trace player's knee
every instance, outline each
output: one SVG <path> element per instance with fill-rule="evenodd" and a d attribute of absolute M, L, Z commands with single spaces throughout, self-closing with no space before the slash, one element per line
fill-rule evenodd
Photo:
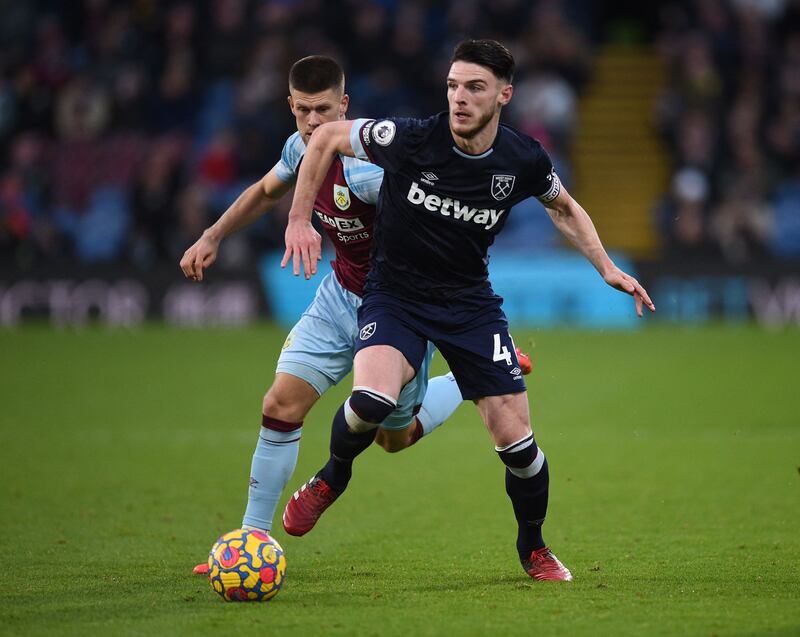
<path fill-rule="evenodd" d="M 271 387 L 265 394 L 262 401 L 262 412 L 264 415 L 275 416 L 276 412 L 284 410 L 288 407 L 288 397 L 283 397 L 279 391 L 276 391 Z"/>
<path fill-rule="evenodd" d="M 353 392 L 345 405 L 345 418 L 350 429 L 354 432 L 365 432 L 376 428 L 387 418 L 396 407 L 396 401 L 386 395 L 367 388 L 356 388 Z"/>
<path fill-rule="evenodd" d="M 266 393 L 263 398 L 262 405 L 262 415 L 286 421 L 303 420 L 306 414 L 302 412 L 306 410 L 289 394 L 291 393 L 273 385 Z"/>
<path fill-rule="evenodd" d="M 507 467 L 511 473 L 520 478 L 529 478 L 538 474 L 542 467 L 544 462 L 544 454 L 537 446 L 532 433 L 511 444 L 504 447 L 495 447 L 500 458 Z"/>

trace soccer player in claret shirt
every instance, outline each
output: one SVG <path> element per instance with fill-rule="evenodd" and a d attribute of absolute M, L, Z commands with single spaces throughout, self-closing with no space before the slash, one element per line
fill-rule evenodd
<path fill-rule="evenodd" d="M 310 409 L 320 396 L 349 373 L 358 331 L 356 314 L 367 273 L 376 203 L 384 172 L 377 166 L 349 157 L 337 157 L 325 175 L 324 184 L 314 202 L 314 209 L 335 248 L 334 272 L 321 281 L 315 299 L 289 334 L 278 361 L 275 380 L 263 399 L 262 426 L 252 462 L 248 502 L 242 527 L 270 532 L 277 502 L 296 465 L 303 422 Z M 183 256 L 180 265 L 186 277 L 200 282 L 206 268 L 215 262 L 221 239 L 249 224 L 270 209 L 291 189 L 310 137 L 320 124 L 344 118 L 349 100 L 344 90 L 344 72 L 334 60 L 325 56 L 310 56 L 295 63 L 289 74 L 289 105 L 296 119 L 297 130 L 285 144 L 280 160 L 260 181 L 250 186 Z M 441 424 L 463 400 L 451 374 L 434 378 L 428 383 L 427 374 L 432 348 L 427 349 L 419 376 L 403 390 L 398 408 L 385 420 L 376 441 L 390 453 L 406 448 Z M 207 571 L 205 562 L 194 568 L 198 574 Z"/>
<path fill-rule="evenodd" d="M 300 489 L 289 501 L 283 516 L 286 528 L 308 532 L 322 513 L 348 485 L 354 458 L 372 442 L 377 427 L 391 411 L 403 387 L 421 367 L 428 341 L 433 342 L 448 362 L 464 399 L 474 401 L 493 439 L 495 449 L 506 468 L 506 488 L 518 523 L 517 548 L 524 571 L 536 580 L 572 580 L 572 575 L 545 544 L 541 531 L 547 508 L 549 483 L 548 464 L 532 433 L 526 389 L 501 305 L 488 280 L 488 247 L 502 228 L 512 206 L 533 195 L 542 202 L 556 227 L 583 253 L 609 285 L 633 296 L 639 317 L 644 303 L 652 312 L 656 309 L 643 287 L 611 262 L 586 211 L 564 190 L 547 154 L 537 141 L 499 122 L 500 111 L 512 99 L 513 58 L 504 46 L 492 40 L 472 40 L 457 45 L 447 79 L 448 112 L 423 120 L 397 118 L 335 122 L 318 128 L 306 151 L 287 225 L 284 265 L 291 261 L 296 275 L 302 266 L 307 276 L 314 273 L 320 247 L 309 227 L 313 198 L 337 153 L 354 156 L 380 165 L 386 170 L 377 208 L 372 264 L 358 316 L 360 329 L 354 364 L 354 390 L 333 419 L 330 459 L 310 483 L 325 483 L 326 489 Z"/>

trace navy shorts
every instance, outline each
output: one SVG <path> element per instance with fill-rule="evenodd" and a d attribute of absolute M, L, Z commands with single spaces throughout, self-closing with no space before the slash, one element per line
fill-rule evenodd
<path fill-rule="evenodd" d="M 402 300 L 382 292 L 368 292 L 358 311 L 359 334 L 355 344 L 355 352 L 374 345 L 389 345 L 402 352 L 415 371 L 419 370 L 426 352 L 427 341 L 434 343 L 448 363 L 465 401 L 488 396 L 503 395 L 524 392 L 526 388 L 508 327 L 507 319 L 501 309 L 499 298 L 475 298 L 439 304 Z"/>

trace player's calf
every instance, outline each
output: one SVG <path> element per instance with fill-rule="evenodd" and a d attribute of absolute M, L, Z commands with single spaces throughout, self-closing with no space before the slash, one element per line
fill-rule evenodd
<path fill-rule="evenodd" d="M 549 488 L 549 470 L 545 456 L 535 443 L 534 437 L 532 433 L 517 441 L 503 447 L 496 447 L 496 451 L 506 467 L 506 491 L 511 500 L 518 526 L 517 550 L 521 560 L 527 559 L 533 551 L 545 547 L 541 529 L 547 511 Z"/>
<path fill-rule="evenodd" d="M 512 503 L 518 524 L 517 548 L 523 569 L 530 577 L 539 581 L 572 581 L 572 574 L 545 545 L 541 531 L 547 510 L 549 486 L 549 470 L 546 458 L 535 442 L 532 433 L 518 441 L 502 448 L 496 447 L 498 454 L 506 466 L 506 489 Z"/>
<path fill-rule="evenodd" d="M 365 387 L 356 387 L 350 397 L 335 416 L 332 426 L 330 446 L 331 455 L 328 462 L 320 473 L 331 488 L 340 493 L 345 489 L 350 478 L 353 460 L 374 441 L 377 428 L 396 407 L 396 402 L 389 396 Z"/>
<path fill-rule="evenodd" d="M 390 397 L 365 387 L 356 387 L 350 397 L 337 412 L 332 425 L 329 460 L 319 473 L 310 480 L 290 498 L 283 515 L 284 530 L 293 535 L 303 535 L 312 529 L 321 515 L 339 496 L 346 488 L 351 476 L 353 460 L 374 441 L 377 427 L 396 407 L 395 401 Z"/>
<path fill-rule="evenodd" d="M 375 443 L 382 447 L 387 453 L 395 453 L 407 448 L 419 440 L 423 434 L 422 424 L 415 416 L 407 428 L 390 430 L 390 429 L 379 428 L 375 438 Z"/>
<path fill-rule="evenodd" d="M 536 444 L 533 434 L 532 432 L 521 439 L 511 444 L 501 447 L 496 447 L 497 454 L 511 473 L 522 480 L 536 476 L 543 467 L 545 460 L 543 453 Z"/>
<path fill-rule="evenodd" d="M 390 453 L 400 451 L 414 444 L 434 431 L 449 418 L 461 403 L 463 399 L 452 372 L 444 375 L 431 378 L 422 402 L 415 411 L 416 415 L 408 426 L 402 429 L 391 429 L 387 420 L 385 429 L 380 429 L 376 437 L 376 443 Z"/>
<path fill-rule="evenodd" d="M 396 402 L 389 396 L 365 387 L 356 387 L 351 395 L 337 413 L 332 424 L 330 444 L 330 458 L 319 474 L 334 491 L 340 493 L 345 490 L 352 474 L 352 461 L 374 441 L 377 428 L 396 407 Z"/>

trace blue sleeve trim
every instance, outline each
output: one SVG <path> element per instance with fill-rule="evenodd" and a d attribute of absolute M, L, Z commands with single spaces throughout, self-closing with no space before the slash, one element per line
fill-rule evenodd
<path fill-rule="evenodd" d="M 296 181 L 298 167 L 305 151 L 305 145 L 298 131 L 297 132 L 288 138 L 283 148 L 280 159 L 276 164 L 274 168 L 279 179 L 287 184 Z"/>
<path fill-rule="evenodd" d="M 343 160 L 345 178 L 350 189 L 362 202 L 371 205 L 376 205 L 382 183 L 384 172 L 380 167 L 351 157 L 344 157 Z"/>

